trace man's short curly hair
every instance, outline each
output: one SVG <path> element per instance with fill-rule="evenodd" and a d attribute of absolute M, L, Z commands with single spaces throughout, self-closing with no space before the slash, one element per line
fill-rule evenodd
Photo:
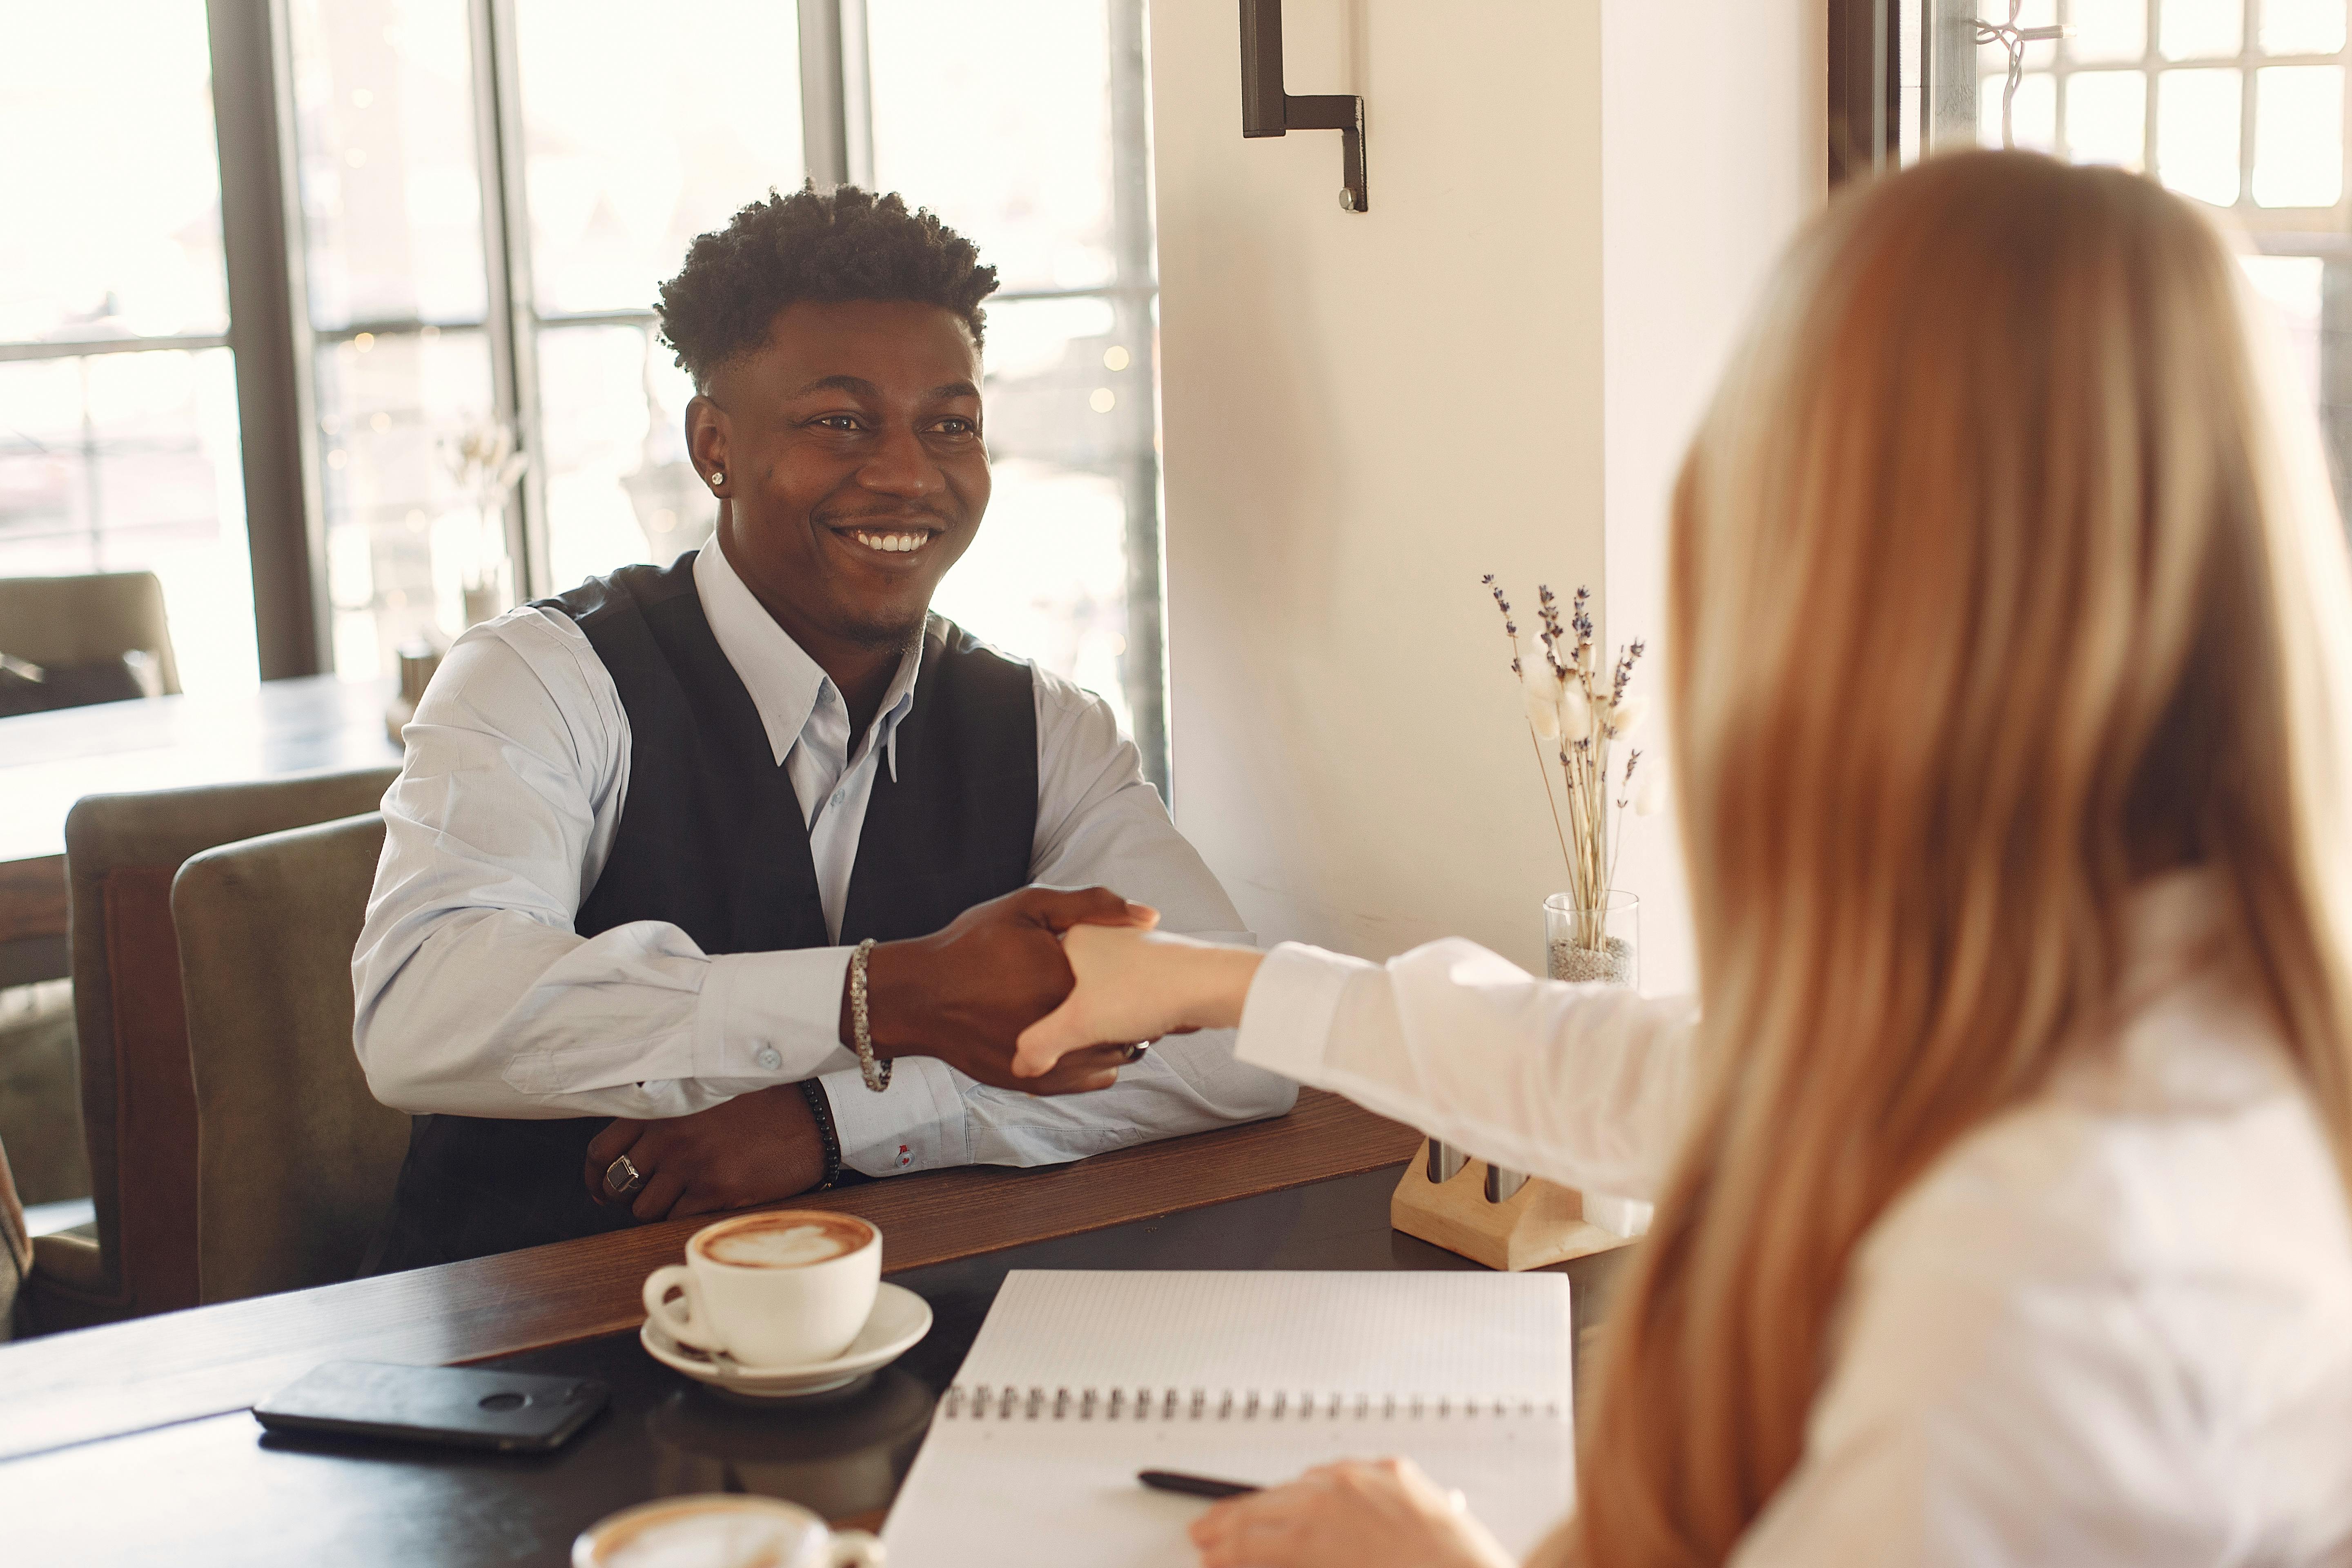
<path fill-rule="evenodd" d="M 945 307 L 965 321 L 976 347 L 982 341 L 985 315 L 979 303 L 998 286 L 995 268 L 979 264 L 977 247 L 925 209 L 910 213 L 902 198 L 844 185 L 822 194 L 810 185 L 788 195 L 771 194 L 739 211 L 725 228 L 695 238 L 680 272 L 662 286 L 657 307 L 664 339 L 699 389 L 717 367 L 763 344 L 777 313 L 799 301 L 907 300 Z"/>

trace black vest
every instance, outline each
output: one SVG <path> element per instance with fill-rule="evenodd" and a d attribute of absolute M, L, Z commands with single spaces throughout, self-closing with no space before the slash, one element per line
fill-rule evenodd
<path fill-rule="evenodd" d="M 642 919 L 677 924 L 709 954 L 824 947 L 829 942 L 802 807 L 744 685 L 719 647 L 701 608 L 689 554 L 667 568 L 629 565 L 541 605 L 575 621 L 614 680 L 632 730 L 628 789 L 608 860 L 573 921 L 583 937 Z M 1037 803 L 1037 745 L 1032 674 L 935 616 L 928 625 L 912 705 L 896 731 L 896 778 L 887 755 L 878 761 L 844 911 L 841 943 L 918 937 L 1028 881 Z M 595 1205 L 581 1180 L 586 1147 L 605 1119 L 518 1121 L 431 1115 L 415 1118 L 394 1205 L 368 1271 L 388 1272 L 624 1228 L 633 1223 L 625 1208 Z"/>

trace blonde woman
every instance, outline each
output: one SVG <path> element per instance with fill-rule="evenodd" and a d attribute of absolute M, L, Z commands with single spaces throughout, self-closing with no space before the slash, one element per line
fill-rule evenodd
<path fill-rule="evenodd" d="M 1076 1045 L 1239 1024 L 1241 1058 L 1332 1089 L 1521 1170 L 1658 1202 L 1656 1224 L 1612 1303 L 1603 1366 L 1580 1443 L 1577 1510 L 1536 1560 L 1594 1564 L 2320 1563 L 2352 1554 L 2352 844 L 2347 844 L 2352 585 L 2311 422 L 2270 373 L 2231 256 L 2186 204 L 2128 174 L 1988 153 L 1934 161 L 1836 205 L 1787 261 L 1688 458 L 1673 509 L 1670 697 L 1705 1009 L 1534 980 L 1466 942 L 1441 942 L 1380 966 L 1292 945 L 1260 955 L 1083 926 L 1066 939 L 1078 989 L 1024 1040 L 1033 1068 Z M 1500 1549 L 1407 1467 L 1341 1467 L 1205 1514 L 1194 1537 L 1211 1568 L 1496 1563 Z"/>

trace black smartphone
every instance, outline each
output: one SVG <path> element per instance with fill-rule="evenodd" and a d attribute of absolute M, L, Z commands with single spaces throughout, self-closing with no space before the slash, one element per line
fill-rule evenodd
<path fill-rule="evenodd" d="M 353 1436 L 512 1451 L 547 1451 L 562 1446 L 605 1405 L 610 1387 L 598 1380 L 465 1368 L 328 1362 L 253 1408 L 260 1425 L 274 1431 Z"/>

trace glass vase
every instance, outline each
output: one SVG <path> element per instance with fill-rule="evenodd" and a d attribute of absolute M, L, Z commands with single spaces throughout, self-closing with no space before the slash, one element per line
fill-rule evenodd
<path fill-rule="evenodd" d="M 1550 896 L 1544 903 L 1548 975 L 1554 980 L 1621 984 L 1639 989 L 1639 897 L 1621 889 L 1612 889 L 1594 906 L 1582 905 L 1566 892 Z"/>

